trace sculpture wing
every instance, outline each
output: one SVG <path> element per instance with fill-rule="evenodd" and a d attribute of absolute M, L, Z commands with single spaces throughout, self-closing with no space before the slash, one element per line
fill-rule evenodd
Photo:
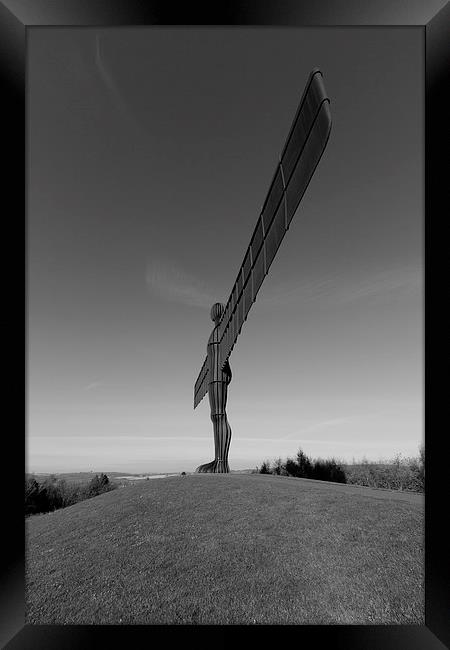
<path fill-rule="evenodd" d="M 257 294 L 322 155 L 328 141 L 331 128 L 331 116 L 328 97 L 323 82 L 322 73 L 316 68 L 311 73 L 302 96 L 268 192 L 255 228 L 219 325 L 219 350 L 221 367 L 223 368 L 232 351 L 243 324 L 246 320 L 251 306 L 255 302 Z M 194 409 L 208 391 L 208 369 L 206 359 L 196 381 L 194 391 Z"/>
<path fill-rule="evenodd" d="M 219 324 L 220 360 L 222 368 L 229 357 L 250 309 L 293 217 L 326 146 L 331 128 L 331 116 L 328 97 L 326 93 L 321 72 L 316 69 L 311 72 L 290 130 L 266 198 L 240 269 Z M 200 381 L 198 395 L 204 389 Z"/>
<path fill-rule="evenodd" d="M 200 371 L 197 379 L 194 386 L 194 410 L 200 401 L 201 401 L 208 390 L 208 378 L 209 370 L 207 361 L 206 357 L 205 360 Z"/>

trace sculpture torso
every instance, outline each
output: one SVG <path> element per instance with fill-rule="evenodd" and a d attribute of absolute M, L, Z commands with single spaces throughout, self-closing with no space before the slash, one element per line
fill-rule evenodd
<path fill-rule="evenodd" d="M 207 352 L 209 371 L 209 383 L 220 381 L 228 384 L 231 380 L 231 369 L 227 361 L 223 370 L 220 368 L 219 353 L 219 346 L 218 327 L 215 327 L 209 338 L 207 346 Z"/>

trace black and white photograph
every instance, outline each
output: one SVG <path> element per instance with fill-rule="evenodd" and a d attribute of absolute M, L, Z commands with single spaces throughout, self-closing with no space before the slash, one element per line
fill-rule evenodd
<path fill-rule="evenodd" d="M 29 358 L 27 475 L 27 618 L 35 624 L 158 623 L 241 624 L 423 623 L 423 577 L 424 458 L 422 381 L 423 239 L 422 38 L 419 30 L 405 30 L 400 37 L 392 30 L 324 30 L 132 29 L 32 30 L 29 46 L 29 219 L 28 242 Z"/>
<path fill-rule="evenodd" d="M 43 26 L 27 29 L 26 70 L 26 381 L 24 615 L 25 626 L 425 626 L 425 426 L 424 368 L 425 254 L 425 41 L 422 27 L 352 26 L 146 25 Z"/>

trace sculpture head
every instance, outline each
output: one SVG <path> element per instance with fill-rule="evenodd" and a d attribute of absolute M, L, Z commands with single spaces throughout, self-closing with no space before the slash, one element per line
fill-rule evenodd
<path fill-rule="evenodd" d="M 221 318 L 225 308 L 223 304 L 221 303 L 215 303 L 212 307 L 210 312 L 211 318 L 216 324 L 220 321 L 220 317 Z"/>

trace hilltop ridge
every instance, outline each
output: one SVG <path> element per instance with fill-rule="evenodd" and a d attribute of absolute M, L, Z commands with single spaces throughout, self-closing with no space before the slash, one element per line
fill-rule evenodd
<path fill-rule="evenodd" d="M 191 623 L 392 624 L 422 624 L 424 619 L 423 570 L 423 497 L 417 495 L 404 496 L 387 491 L 269 475 L 235 473 L 226 475 L 201 475 L 175 476 L 155 481 L 141 481 L 52 513 L 34 516 L 27 520 L 27 585 L 26 622 L 40 624 Z"/>

